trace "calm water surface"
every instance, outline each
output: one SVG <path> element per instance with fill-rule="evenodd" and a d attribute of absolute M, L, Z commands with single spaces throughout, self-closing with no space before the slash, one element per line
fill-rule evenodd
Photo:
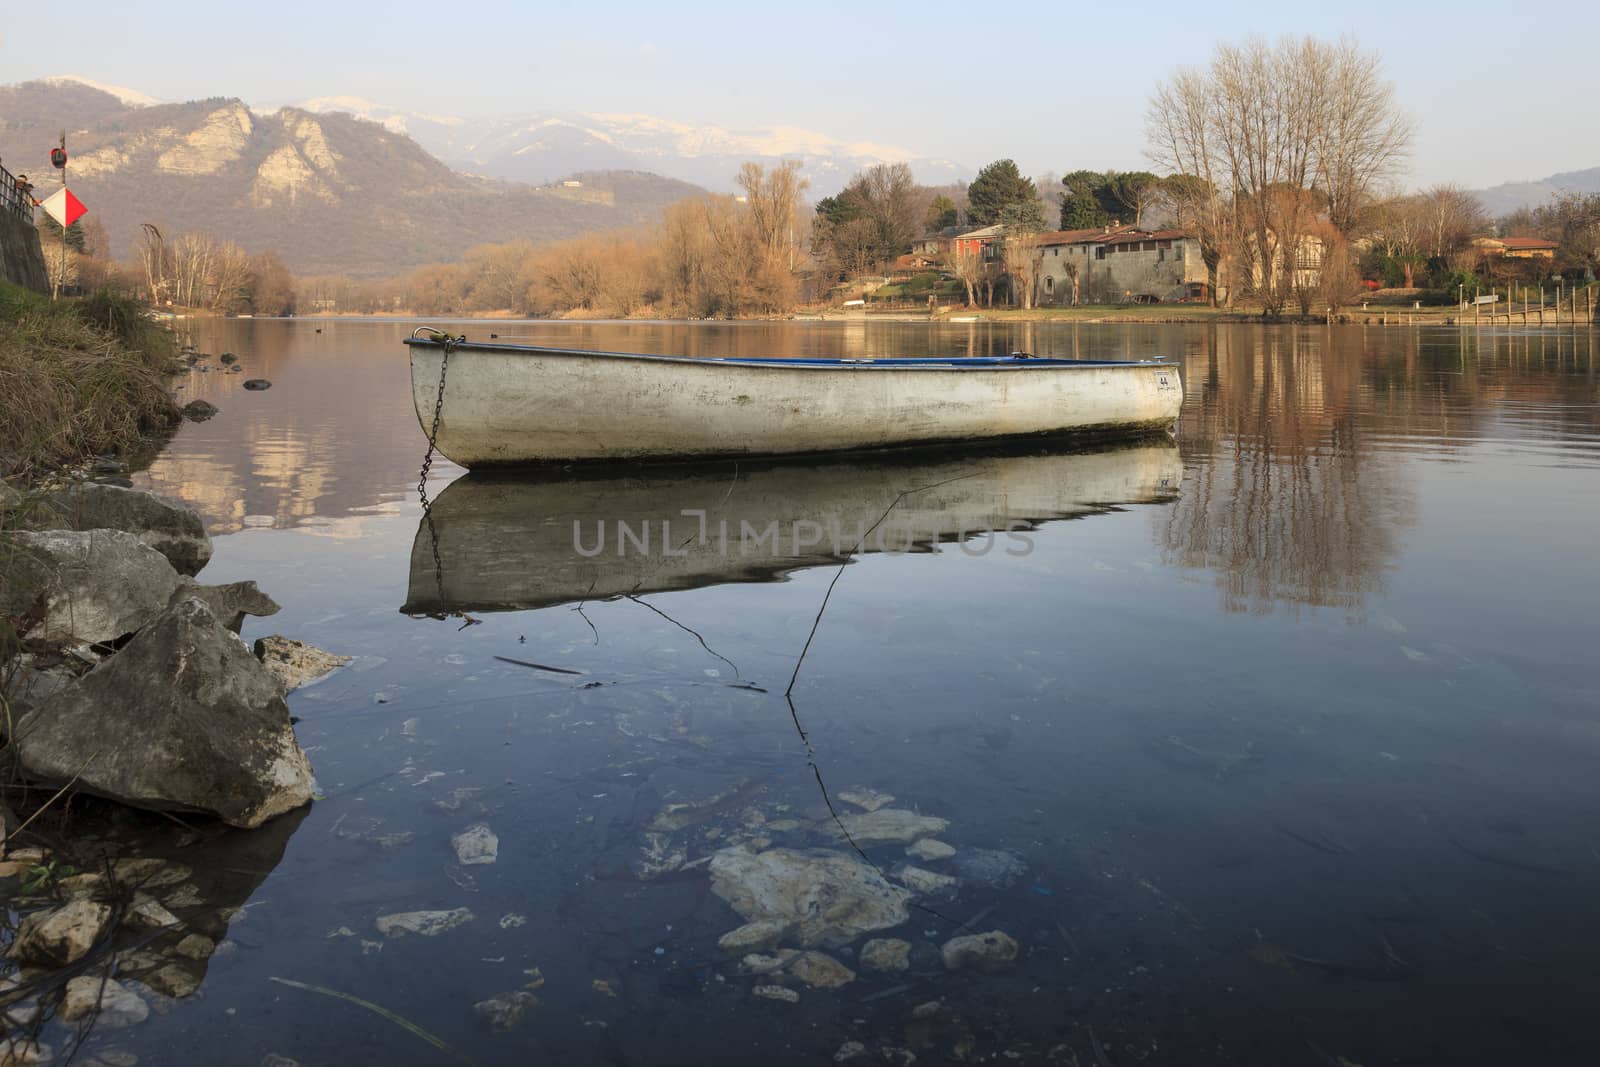
<path fill-rule="evenodd" d="M 1282 1064 L 1587 1063 L 1600 1059 L 1592 1008 L 1600 991 L 1600 689 L 1595 676 L 1600 409 L 1596 333 L 1158 326 L 469 323 L 471 336 L 698 355 L 1001 353 L 1180 359 L 1187 398 L 1176 439 L 1094 454 L 1017 452 L 486 479 L 435 463 L 432 536 L 415 497 L 424 441 L 410 406 L 406 323 L 253 321 L 197 326 L 201 350 L 238 352 L 245 374 L 192 373 L 183 389 L 222 408 L 210 423 L 187 425 L 139 481 L 198 506 L 217 539 L 206 581 L 254 578 L 285 607 L 244 634 L 282 632 L 356 659 L 289 700 L 324 795 L 305 816 L 188 849 L 185 861 L 228 882 L 218 903 L 242 905 L 197 994 L 140 1027 L 93 1039 L 136 1050 L 143 1062 L 257 1064 L 270 1052 L 310 1064 L 452 1063 L 452 1056 L 355 1003 L 268 981 L 275 976 L 360 997 L 404 1017 L 479 1064 L 828 1063 L 845 1042 L 914 1051 L 918 1063 Z M 841 949 L 857 980 L 786 1003 L 760 1000 L 715 940 L 742 921 L 710 888 L 703 859 L 732 843 L 838 847 L 828 806 L 858 787 L 893 794 L 895 806 L 946 819 L 955 857 L 921 865 L 959 878 L 892 933 L 918 946 L 910 973 L 874 975 Z M 1017 965 L 998 974 L 946 973 L 926 954 L 973 918 L 1021 944 Z M 474 920 L 436 937 L 383 938 L 374 920 L 389 913 L 457 907 Z M 533 985 L 541 1002 L 513 1032 L 491 1033 L 473 1003 Z M 499 836 L 497 863 L 460 865 L 450 838 L 479 822 Z M 651 830 L 670 803 L 696 803 L 690 826 Z M 789 705 L 782 695 L 835 578 Z M 906 861 L 902 844 L 866 849 L 886 872 Z M 835 561 L 880 520 L 853 564 Z"/>

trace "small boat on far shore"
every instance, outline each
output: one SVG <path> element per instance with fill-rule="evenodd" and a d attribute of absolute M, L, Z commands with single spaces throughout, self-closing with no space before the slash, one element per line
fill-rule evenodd
<path fill-rule="evenodd" d="M 1178 416 L 1183 394 L 1174 363 L 1051 359 L 1028 356 L 825 359 L 769 357 L 693 358 L 478 342 L 420 330 L 409 340 L 414 404 L 419 420 L 441 454 L 468 468 L 574 461 L 809 454 L 1070 434 L 1100 437 L 1145 434 L 1169 428 Z"/>

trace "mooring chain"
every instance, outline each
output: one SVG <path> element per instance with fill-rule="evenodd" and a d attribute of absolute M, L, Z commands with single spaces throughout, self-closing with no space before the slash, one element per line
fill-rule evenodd
<path fill-rule="evenodd" d="M 417 487 L 425 524 L 428 530 L 435 571 L 436 589 L 441 605 L 444 599 L 442 559 L 426 486 L 436 449 L 436 442 L 441 423 L 449 358 L 455 348 L 467 341 L 464 335 L 455 336 L 427 327 L 420 327 L 412 333 L 414 338 L 426 332 L 442 345 L 441 367 L 431 428 L 427 434 L 428 446 L 422 463 Z"/>

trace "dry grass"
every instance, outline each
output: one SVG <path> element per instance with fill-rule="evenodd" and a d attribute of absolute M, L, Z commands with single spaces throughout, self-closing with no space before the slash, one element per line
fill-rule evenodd
<path fill-rule="evenodd" d="M 0 283 L 0 395 L 6 398 L 0 409 L 0 474 L 24 477 L 51 466 L 75 462 L 100 453 L 127 451 L 152 435 L 172 427 L 179 415 L 165 385 L 177 352 L 171 334 L 150 321 L 137 301 L 108 294 L 54 303 L 27 291 Z"/>

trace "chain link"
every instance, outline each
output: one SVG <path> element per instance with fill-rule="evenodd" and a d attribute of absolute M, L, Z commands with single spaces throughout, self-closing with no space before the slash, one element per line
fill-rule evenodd
<path fill-rule="evenodd" d="M 442 410 L 446 386 L 449 358 L 454 349 L 466 342 L 465 336 L 452 336 L 446 333 L 430 330 L 442 346 L 440 374 L 431 426 L 427 435 L 428 447 L 421 465 L 417 489 L 429 537 L 435 572 L 436 591 L 442 610 L 429 614 L 436 618 L 459 617 L 467 620 L 463 625 L 470 625 L 477 621 L 461 612 L 442 611 L 444 599 L 443 567 L 438 538 L 431 510 L 431 503 L 427 491 L 427 482 L 437 447 L 436 443 L 442 419 Z"/>

